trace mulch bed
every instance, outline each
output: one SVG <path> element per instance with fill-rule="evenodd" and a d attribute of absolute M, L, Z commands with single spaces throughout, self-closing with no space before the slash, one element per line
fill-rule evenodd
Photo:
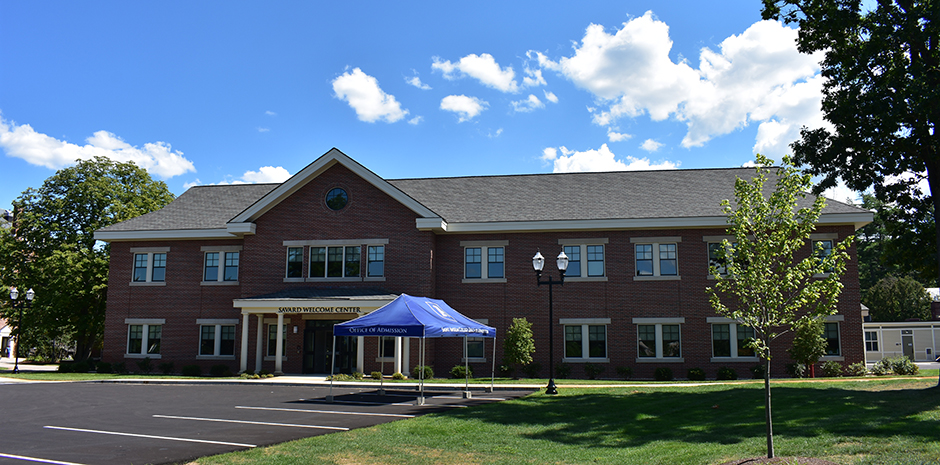
<path fill-rule="evenodd" d="M 776 457 L 772 458 L 762 457 L 743 459 L 722 463 L 721 465 L 749 465 L 768 464 L 791 465 L 839 465 L 833 462 L 821 459 L 809 457 Z"/>

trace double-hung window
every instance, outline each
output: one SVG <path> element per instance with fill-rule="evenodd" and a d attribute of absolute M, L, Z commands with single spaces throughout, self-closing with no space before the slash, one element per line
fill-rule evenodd
<path fill-rule="evenodd" d="M 865 331 L 865 341 L 866 351 L 871 352 L 879 352 L 878 337 L 878 331 Z"/>
<path fill-rule="evenodd" d="M 825 356 L 841 356 L 839 322 L 826 322 L 824 328 L 824 334 L 823 336 L 826 341 L 826 349 Z"/>
<path fill-rule="evenodd" d="M 741 359 L 741 361 L 756 361 L 755 351 L 750 345 L 755 336 L 753 328 L 738 324 L 731 319 L 720 317 L 708 317 L 707 322 L 711 324 L 712 332 L 712 357 L 718 359 Z"/>
<path fill-rule="evenodd" d="M 629 240 L 634 244 L 635 252 L 635 267 L 634 280 L 662 280 L 679 279 L 678 266 L 678 243 L 681 242 L 681 237 L 675 236 L 673 237 L 636 237 Z"/>
<path fill-rule="evenodd" d="M 509 241 L 461 241 L 461 245 L 464 249 L 464 277 L 463 282 L 505 282 L 505 248 Z"/>
<path fill-rule="evenodd" d="M 368 248 L 366 278 L 383 278 L 385 275 L 385 245 L 370 245 Z"/>
<path fill-rule="evenodd" d="M 128 327 L 128 331 L 127 348 L 125 356 L 129 358 L 142 358 L 146 357 L 155 358 L 160 358 L 160 353 L 162 337 L 162 327 L 165 323 L 165 319 L 133 319 L 129 318 L 124 320 Z"/>
<path fill-rule="evenodd" d="M 637 325 L 637 362 L 656 361 L 667 361 L 682 362 L 681 339 L 681 326 L 684 322 L 684 318 L 633 318 L 633 323 Z"/>
<path fill-rule="evenodd" d="M 464 348 L 464 360 L 471 362 L 485 362 L 485 338 L 475 337 L 467 337 Z M 488 319 L 475 319 L 474 321 L 486 325 L 490 324 Z M 461 341 L 462 346 L 464 341 Z"/>
<path fill-rule="evenodd" d="M 131 285 L 165 285 L 166 273 L 167 253 L 170 247 L 150 247 L 146 248 L 131 248 L 134 259 L 134 264 Z"/>
<path fill-rule="evenodd" d="M 291 279 L 303 279 L 303 269 L 304 247 L 288 247 L 287 252 L 287 259 L 286 278 Z"/>
<path fill-rule="evenodd" d="M 600 318 L 588 318 L 584 319 L 560 319 L 559 323 L 564 324 L 565 342 L 565 361 L 573 362 L 586 361 L 594 361 L 605 362 L 609 361 L 607 345 L 607 327 L 610 323 L 610 319 Z"/>
<path fill-rule="evenodd" d="M 325 247 L 310 247 L 310 267 L 308 276 L 312 279 L 317 278 L 335 279 L 350 278 L 360 278 L 361 246 L 329 246 Z"/>
<path fill-rule="evenodd" d="M 606 280 L 605 253 L 605 246 L 608 242 L 608 238 L 592 238 L 590 239 L 562 239 L 558 241 L 569 260 L 564 278 L 579 281 Z"/>
<path fill-rule="evenodd" d="M 266 318 L 267 327 L 266 342 L 266 352 L 265 356 L 273 359 L 276 355 L 277 339 L 277 328 L 276 319 L 272 319 L 274 322 L 270 322 Z M 286 345 L 288 323 L 290 323 L 290 319 L 284 318 L 284 325 L 282 331 L 282 339 Z"/>
<path fill-rule="evenodd" d="M 203 246 L 201 249 L 204 254 L 203 281 L 202 285 L 216 284 L 233 285 L 238 283 L 238 279 L 240 262 L 240 252 L 243 246 Z"/>
<path fill-rule="evenodd" d="M 810 235 L 811 245 L 812 249 L 811 253 L 821 261 L 824 261 L 831 256 L 834 244 L 838 237 L 838 233 L 815 233 Z M 817 277 L 824 277 L 833 270 L 831 267 L 826 267 L 821 275 L 817 275 Z"/>
<path fill-rule="evenodd" d="M 332 239 L 330 240 L 296 240 L 284 241 L 283 245 L 287 248 L 287 274 L 286 281 L 357 281 L 370 280 L 381 281 L 385 279 L 385 259 L 387 239 Z M 307 250 L 307 276 L 303 277 L 303 256 L 305 246 Z M 363 268 L 363 261 L 367 262 Z"/>
<path fill-rule="evenodd" d="M 233 358 L 235 355 L 235 344 L 237 319 L 197 319 L 197 323 L 200 328 L 200 342 L 198 354 L 199 358 L 219 357 L 224 358 Z"/>

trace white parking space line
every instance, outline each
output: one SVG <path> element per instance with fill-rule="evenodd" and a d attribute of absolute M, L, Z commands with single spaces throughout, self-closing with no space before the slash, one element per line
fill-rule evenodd
<path fill-rule="evenodd" d="M 257 447 L 257 445 L 228 442 L 205 440 L 185 438 L 161 436 L 109 431 L 84 429 L 52 426 L 44 426 L 44 428 L 58 430 L 80 432 L 103 434 L 111 435 L 135 437 L 153 439 L 171 440 L 176 441 L 201 443 L 223 445 L 251 448 Z"/>
<path fill-rule="evenodd" d="M 378 413 L 360 412 L 333 411 L 327 410 L 318 410 L 298 409 L 284 408 L 262 407 L 241 406 L 237 406 L 234 408 L 241 409 L 260 410 L 293 412 L 316 413 L 330 414 L 347 415 L 376 416 L 383 417 L 414 418 L 415 415 Z"/>
<path fill-rule="evenodd" d="M 61 465 L 84 465 L 77 463 L 44 459 L 33 457 L 23 456 L 17 455 L 0 453 L 0 458 L 7 458 L 26 461 L 33 462 Z"/>
<path fill-rule="evenodd" d="M 416 405 L 412 402 L 404 403 L 389 403 L 379 402 L 357 401 L 349 401 L 335 400 L 331 403 L 339 403 L 357 405 L 379 405 L 402 406 L 414 407 Z M 420 407 L 431 407 L 454 408 L 467 408 L 463 405 L 433 404 L 425 404 Z M 298 401 L 326 403 L 326 401 L 322 399 L 300 399 Z"/>
<path fill-rule="evenodd" d="M 153 415 L 154 418 L 176 419 L 185 420 L 216 422 L 230 423 L 247 424 L 270 426 L 275 426 L 292 427 L 318 429 L 325 429 L 343 431 L 348 431 L 350 428 L 341 427 L 321 426 L 313 425 L 295 424 L 264 422 L 241 420 L 218 419 L 194 417 L 175 416 L 163 415 Z"/>

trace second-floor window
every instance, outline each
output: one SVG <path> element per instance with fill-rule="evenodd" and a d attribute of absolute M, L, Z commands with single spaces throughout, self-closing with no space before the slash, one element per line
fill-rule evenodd
<path fill-rule="evenodd" d="M 204 254 L 203 284 L 237 284 L 239 278 L 240 258 L 240 254 L 241 246 L 206 246 L 201 248 Z"/>
<path fill-rule="evenodd" d="M 134 265 L 132 277 L 132 283 L 154 283 L 158 285 L 165 283 L 167 254 L 168 248 L 131 248 L 134 253 Z"/>
<path fill-rule="evenodd" d="M 462 241 L 461 244 L 464 248 L 464 282 L 481 282 L 490 281 L 505 282 L 505 246 L 509 241 Z"/>
<path fill-rule="evenodd" d="M 631 238 L 631 242 L 635 244 L 635 279 L 653 278 L 678 279 L 678 242 L 682 241 L 680 237 L 652 237 L 648 238 Z"/>
<path fill-rule="evenodd" d="M 571 239 L 559 240 L 559 244 L 563 244 L 563 249 L 565 254 L 569 260 L 568 267 L 565 274 L 566 278 L 602 278 L 606 276 L 605 261 L 605 245 L 607 242 L 607 238 L 595 238 L 593 239 Z"/>
<path fill-rule="evenodd" d="M 373 278 L 384 277 L 385 253 L 385 247 L 381 245 L 377 246 L 368 246 L 367 277 Z"/>
<path fill-rule="evenodd" d="M 286 278 L 303 278 L 303 247 L 288 247 Z"/>
<path fill-rule="evenodd" d="M 310 257 L 309 278 L 360 278 L 361 246 L 330 246 L 328 247 L 310 247 Z"/>

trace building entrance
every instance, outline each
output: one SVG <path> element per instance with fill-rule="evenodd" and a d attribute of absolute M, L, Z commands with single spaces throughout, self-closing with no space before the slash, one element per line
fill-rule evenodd
<path fill-rule="evenodd" d="M 307 320 L 304 333 L 303 374 L 319 374 L 330 373 L 330 363 L 335 363 L 335 373 L 343 373 L 350 374 L 356 369 L 357 353 L 358 346 L 356 337 L 336 337 L 336 354 L 331 354 L 333 343 L 333 325 L 344 322 L 342 320 Z"/>

